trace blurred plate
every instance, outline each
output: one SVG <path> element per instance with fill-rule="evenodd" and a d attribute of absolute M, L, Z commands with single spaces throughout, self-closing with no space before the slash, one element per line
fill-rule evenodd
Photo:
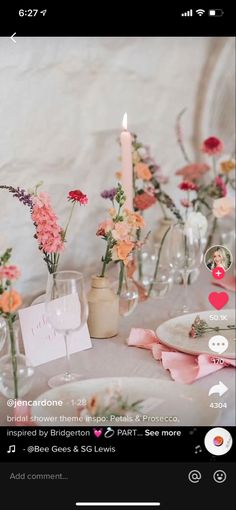
<path fill-rule="evenodd" d="M 226 337 L 229 343 L 227 350 L 220 355 L 222 357 L 233 359 L 235 358 L 235 330 L 221 331 L 217 332 L 213 331 L 209 332 L 198 338 L 190 338 L 189 333 L 191 326 L 198 314 L 202 320 L 206 321 L 210 327 L 218 327 L 223 328 L 230 324 L 235 324 L 235 311 L 232 309 L 227 309 L 220 311 L 214 311 L 214 310 L 198 312 L 199 313 L 188 314 L 173 318 L 163 323 L 157 328 L 156 333 L 161 342 L 162 343 L 177 350 L 185 353 L 197 355 L 200 354 L 209 354 L 213 356 L 220 356 L 211 350 L 208 346 L 209 339 L 216 335 L 221 335 Z M 220 316 L 226 315 L 228 320 L 210 320 L 210 315 Z"/>
<path fill-rule="evenodd" d="M 147 378 L 130 378 L 126 377 L 116 378 L 105 378 L 84 380 L 51 389 L 37 398 L 37 404 L 32 411 L 36 423 L 43 426 L 48 425 L 72 426 L 85 425 L 110 425 L 135 426 L 139 425 L 166 426 L 194 426 L 213 425 L 219 414 L 218 409 L 210 408 L 207 392 L 192 385 L 184 385 L 170 381 Z M 77 405 L 80 405 L 81 399 L 88 399 L 95 395 L 104 395 L 104 390 L 118 389 L 121 393 L 123 398 L 131 404 L 142 399 L 141 412 L 136 412 L 127 420 L 122 419 L 116 420 L 109 419 L 102 421 L 80 421 Z M 63 401 L 62 406 L 53 405 L 45 405 L 49 401 Z"/>

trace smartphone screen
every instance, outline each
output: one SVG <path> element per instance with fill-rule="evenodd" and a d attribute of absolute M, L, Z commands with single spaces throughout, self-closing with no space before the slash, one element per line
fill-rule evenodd
<path fill-rule="evenodd" d="M 232 8 L 214 5 L 201 9 L 160 6 L 155 14 L 150 6 L 116 5 L 106 9 L 102 6 L 67 5 L 3 7 L 0 23 L 0 184 L 1 206 L 0 229 L 0 449 L 1 493 L 4 508 L 44 509 L 147 508 L 166 510 L 234 509 L 236 505 L 235 482 L 235 52 L 235 31 Z"/>

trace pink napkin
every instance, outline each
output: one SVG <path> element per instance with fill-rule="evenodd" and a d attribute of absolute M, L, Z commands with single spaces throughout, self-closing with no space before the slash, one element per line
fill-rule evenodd
<path fill-rule="evenodd" d="M 213 284 L 224 288 L 227 290 L 231 291 L 235 291 L 236 289 L 236 277 L 231 275 L 232 276 L 225 275 L 223 279 L 224 280 L 216 281 L 212 282 Z"/>
<path fill-rule="evenodd" d="M 214 372 L 224 367 L 231 366 L 236 367 L 236 360 L 224 358 L 224 363 L 223 365 L 211 363 L 212 356 L 203 354 L 197 355 L 191 355 L 182 353 L 171 349 L 163 345 L 153 331 L 148 329 L 132 328 L 127 342 L 129 346 L 133 346 L 151 350 L 154 357 L 157 361 L 161 361 L 165 369 L 170 371 L 170 375 L 175 381 L 187 384 L 191 383 L 195 380 Z"/>

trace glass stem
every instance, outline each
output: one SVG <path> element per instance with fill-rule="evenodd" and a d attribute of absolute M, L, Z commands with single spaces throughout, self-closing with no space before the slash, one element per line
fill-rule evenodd
<path fill-rule="evenodd" d="M 184 294 L 184 303 L 183 308 L 186 309 L 188 308 L 188 280 L 190 272 L 188 270 L 184 270 L 183 274 L 183 278 Z"/>
<path fill-rule="evenodd" d="M 70 356 L 68 346 L 68 332 L 67 330 L 64 334 L 64 338 L 66 351 L 66 366 L 67 366 L 65 375 L 67 378 L 69 377 L 71 373 L 70 360 Z"/>

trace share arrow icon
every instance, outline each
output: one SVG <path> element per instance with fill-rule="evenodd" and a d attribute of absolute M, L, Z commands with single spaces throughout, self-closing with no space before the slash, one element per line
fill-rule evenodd
<path fill-rule="evenodd" d="M 225 394 L 228 390 L 228 387 L 221 381 L 220 380 L 218 384 L 211 387 L 209 391 L 208 396 L 212 395 L 213 394 L 219 394 L 220 397 Z"/>

